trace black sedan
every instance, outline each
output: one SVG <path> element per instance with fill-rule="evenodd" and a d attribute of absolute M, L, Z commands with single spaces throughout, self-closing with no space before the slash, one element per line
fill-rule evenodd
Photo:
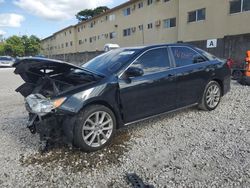
<path fill-rule="evenodd" d="M 145 47 L 123 48 L 112 50 L 97 57 L 88 62 L 81 67 L 64 62 L 55 60 L 40 58 L 31 58 L 23 59 L 14 64 L 15 69 L 15 73 L 20 75 L 23 79 L 26 82 L 16 90 L 25 97 L 26 107 L 29 113 L 29 121 L 28 126 L 32 133 L 40 133 L 41 139 L 47 139 L 59 134 L 63 134 L 67 141 L 87 152 L 95 151 L 102 148 L 111 142 L 116 130 L 122 127 L 154 116 L 184 108 L 193 106 L 197 106 L 201 109 L 209 111 L 214 110 L 220 102 L 222 96 L 226 94 L 230 89 L 230 68 L 228 62 L 220 59 L 198 48 L 184 44 L 168 44 L 164 45 L 157 45 Z"/>

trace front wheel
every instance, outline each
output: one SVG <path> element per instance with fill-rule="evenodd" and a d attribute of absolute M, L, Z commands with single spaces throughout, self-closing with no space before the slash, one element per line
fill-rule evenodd
<path fill-rule="evenodd" d="M 74 134 L 74 144 L 78 147 L 87 152 L 92 152 L 101 149 L 110 143 L 115 133 L 116 127 L 116 119 L 114 113 L 108 108 L 104 106 L 100 105 L 91 105 L 82 110 L 77 117 L 77 120 L 75 125 Z"/>
<path fill-rule="evenodd" d="M 199 108 L 206 111 L 210 111 L 215 109 L 219 104 L 221 99 L 222 93 L 220 85 L 216 81 L 212 81 L 208 83 L 204 91 L 202 99 L 199 105 Z"/>

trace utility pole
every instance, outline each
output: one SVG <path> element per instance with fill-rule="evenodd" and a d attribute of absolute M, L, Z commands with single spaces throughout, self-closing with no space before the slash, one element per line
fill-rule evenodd
<path fill-rule="evenodd" d="M 143 46 L 145 44 L 145 40 L 144 31 L 144 25 L 140 25 L 142 26 L 142 40 Z"/>

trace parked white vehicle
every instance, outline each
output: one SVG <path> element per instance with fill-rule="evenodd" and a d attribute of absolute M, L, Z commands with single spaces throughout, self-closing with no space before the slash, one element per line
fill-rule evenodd
<path fill-rule="evenodd" d="M 104 46 L 104 50 L 105 52 L 115 49 L 119 48 L 121 47 L 117 44 L 113 44 L 109 43 L 111 44 L 105 44 Z"/>
<path fill-rule="evenodd" d="M 15 59 L 9 56 L 0 56 L 0 67 L 12 67 L 13 63 L 14 65 Z"/>

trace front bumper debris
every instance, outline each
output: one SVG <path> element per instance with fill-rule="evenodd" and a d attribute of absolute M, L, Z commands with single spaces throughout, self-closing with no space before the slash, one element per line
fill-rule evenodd
<path fill-rule="evenodd" d="M 45 116 L 40 116 L 36 114 L 30 113 L 29 114 L 29 119 L 27 123 L 27 127 L 33 135 L 34 134 L 38 134 L 40 137 L 41 144 L 42 143 L 46 145 L 42 147 L 47 147 L 51 145 L 58 144 L 62 144 L 72 145 L 73 141 L 73 129 L 75 121 L 75 116 L 64 115 L 50 114 L 49 114 Z"/>

